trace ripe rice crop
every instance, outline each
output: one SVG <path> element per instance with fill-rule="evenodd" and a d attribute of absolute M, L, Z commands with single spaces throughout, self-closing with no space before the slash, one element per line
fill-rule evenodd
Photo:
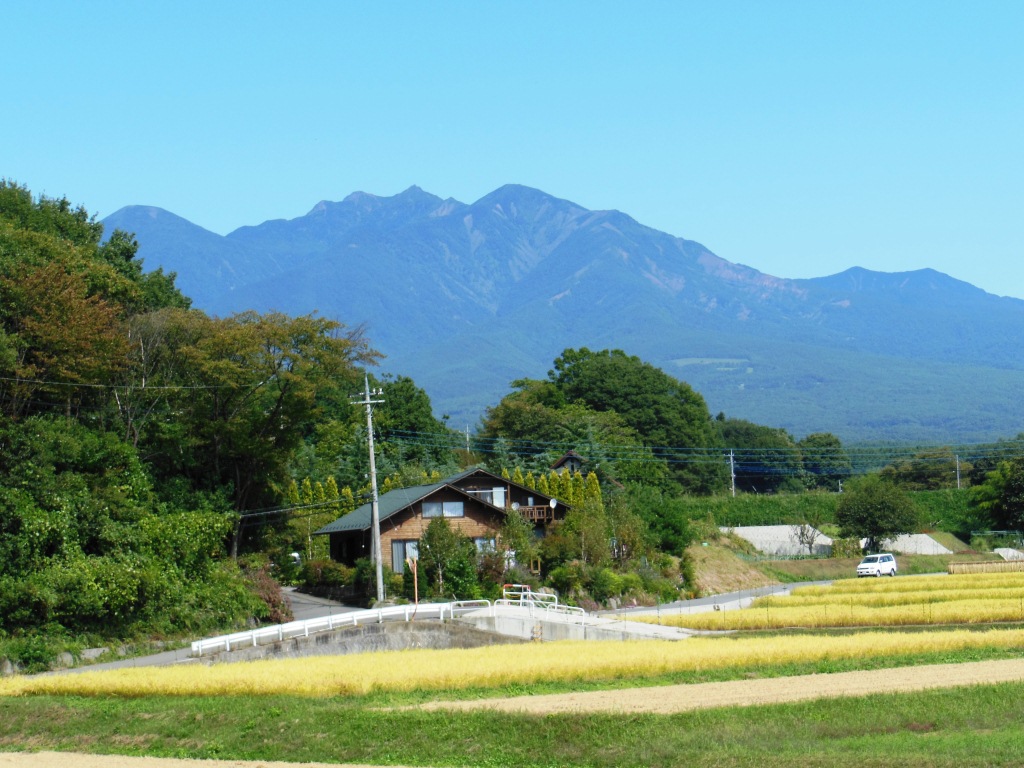
<path fill-rule="evenodd" d="M 889 578 L 866 578 L 838 580 L 827 586 L 807 586 L 794 589 L 792 595 L 811 595 L 815 594 L 900 592 L 911 591 L 940 591 L 964 589 L 1024 589 L 1024 573 L 993 573 L 985 574 L 903 576 L 895 579 Z"/>
<path fill-rule="evenodd" d="M 970 649 L 1014 649 L 1024 645 L 1024 629 L 994 629 L 981 631 L 953 630 L 924 633 L 870 632 L 838 636 L 791 636 L 770 638 L 696 637 L 678 641 L 575 641 L 451 650 L 416 650 L 225 664 L 143 668 L 0 680 L 0 695 L 13 696 L 39 694 L 136 697 L 149 696 L 252 696 L 278 694 L 318 697 L 359 695 L 377 691 L 437 691 L 503 687 L 541 683 L 644 678 L 681 672 L 931 653 L 950 653 Z"/>
<path fill-rule="evenodd" d="M 901 604 L 876 607 L 847 602 L 835 602 L 808 606 L 747 608 L 742 610 L 692 614 L 661 615 L 660 619 L 651 616 L 635 617 L 635 620 L 700 630 L 748 630 L 794 628 L 824 628 L 969 624 L 978 624 L 998 622 L 1024 622 L 1024 598 L 994 600 L 931 602 Z"/>
<path fill-rule="evenodd" d="M 939 576 L 909 577 L 870 581 L 846 580 L 837 582 L 832 586 L 814 586 L 795 589 L 791 595 L 759 598 L 747 609 L 713 613 L 681 614 L 638 617 L 638 620 L 703 630 L 767 629 L 797 627 L 811 628 L 966 624 L 1024 621 L 1024 574 L 980 574 L 953 577 Z"/>
<path fill-rule="evenodd" d="M 817 605 L 845 605 L 854 604 L 862 606 L 877 607 L 961 601 L 1024 599 L 1024 588 L 1010 590 L 998 589 L 927 590 L 905 592 L 891 591 L 852 593 L 853 592 L 831 594 L 825 593 L 810 595 L 795 592 L 791 595 L 773 596 L 758 598 L 752 604 L 752 608 L 810 606 Z"/>

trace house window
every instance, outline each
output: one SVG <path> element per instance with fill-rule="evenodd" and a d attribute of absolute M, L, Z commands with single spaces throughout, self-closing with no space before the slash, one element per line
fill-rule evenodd
<path fill-rule="evenodd" d="M 418 559 L 418 540 L 392 540 L 392 570 L 399 574 L 403 573 L 406 558 L 414 559 Z"/>
<path fill-rule="evenodd" d="M 464 509 L 462 501 L 446 501 L 442 502 L 422 502 L 422 514 L 424 518 L 442 517 L 451 518 L 464 516 Z"/>
<path fill-rule="evenodd" d="M 496 548 L 496 543 L 495 538 L 477 537 L 473 539 L 473 541 L 477 549 L 478 553 L 494 552 Z"/>

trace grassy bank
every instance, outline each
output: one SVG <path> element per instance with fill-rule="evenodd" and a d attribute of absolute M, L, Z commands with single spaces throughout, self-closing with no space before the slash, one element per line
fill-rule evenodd
<path fill-rule="evenodd" d="M 523 715 L 375 710 L 358 701 L 296 697 L 95 699 L 40 697 L 0 700 L 0 738 L 6 750 L 22 745 L 42 749 L 200 758 L 339 762 L 447 766 L 768 766 L 968 766 L 1017 765 L 1024 759 L 1019 723 L 1024 716 L 1024 684 L 1003 684 L 962 689 L 779 705 L 722 709 L 675 715 Z"/>

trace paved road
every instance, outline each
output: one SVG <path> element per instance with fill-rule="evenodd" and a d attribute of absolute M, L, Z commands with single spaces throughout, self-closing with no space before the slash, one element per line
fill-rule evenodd
<path fill-rule="evenodd" d="M 292 610 L 295 620 L 300 621 L 334 615 L 359 610 L 359 608 L 345 605 L 338 602 L 297 592 L 294 587 L 285 587 L 282 591 Z"/>
<path fill-rule="evenodd" d="M 192 663 L 196 661 L 191 654 L 191 645 L 182 648 L 150 655 L 123 659 L 111 662 L 88 665 L 47 673 L 52 674 L 78 673 L 87 671 L 170 665 L 180 663 Z M 305 620 L 339 614 L 360 609 L 332 601 L 296 592 L 293 587 L 285 587 L 283 591 L 285 599 L 289 602 L 296 620 Z"/>
<path fill-rule="evenodd" d="M 636 613 L 650 614 L 654 612 L 673 614 L 680 613 L 695 613 L 716 610 L 732 610 L 747 607 L 755 598 L 767 595 L 785 595 L 797 587 L 816 585 L 830 585 L 831 581 L 804 582 L 774 585 L 693 599 L 676 601 L 655 606 L 635 607 L 625 607 L 610 611 L 599 611 L 597 615 L 608 616 L 620 616 Z"/>

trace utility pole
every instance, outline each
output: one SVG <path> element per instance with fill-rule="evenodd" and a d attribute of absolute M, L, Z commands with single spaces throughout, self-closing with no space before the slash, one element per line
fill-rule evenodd
<path fill-rule="evenodd" d="M 731 488 L 732 497 L 735 497 L 736 493 L 736 489 L 735 482 L 736 478 L 735 471 L 734 454 L 733 450 L 730 450 L 729 458 L 730 460 Z"/>
<path fill-rule="evenodd" d="M 371 392 L 368 383 L 368 375 L 364 375 L 364 388 L 363 399 L 354 401 L 353 404 L 364 405 L 366 409 L 369 453 L 369 459 L 371 490 L 371 518 L 372 558 L 375 563 L 377 602 L 381 603 L 384 599 L 383 577 L 378 498 L 372 416 L 372 405 L 378 403 L 384 403 L 382 399 L 373 400 L 370 395 L 378 397 L 383 394 L 383 390 L 378 388 Z"/>

